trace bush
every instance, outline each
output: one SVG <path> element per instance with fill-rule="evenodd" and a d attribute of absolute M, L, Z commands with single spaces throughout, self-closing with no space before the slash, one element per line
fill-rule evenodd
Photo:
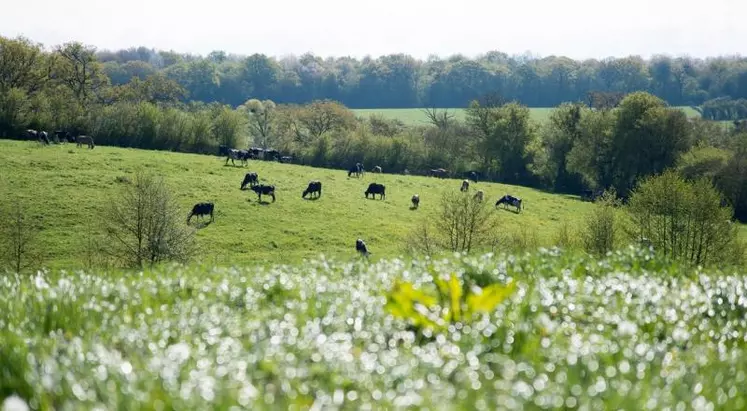
<path fill-rule="evenodd" d="M 488 202 L 474 200 L 473 195 L 453 191 L 442 194 L 439 212 L 433 221 L 426 220 L 412 232 L 408 245 L 411 250 L 429 255 L 437 251 L 469 252 L 473 250 L 490 247 L 496 243 L 496 229 L 498 225 L 496 217 Z"/>
<path fill-rule="evenodd" d="M 188 260 L 194 248 L 193 231 L 185 225 L 184 215 L 176 205 L 170 191 L 161 178 L 139 172 L 132 183 L 125 185 L 119 199 L 112 201 L 103 214 L 106 233 L 109 238 L 107 252 L 127 266 L 141 268 L 146 264 L 150 266 L 169 260 L 184 261 Z"/>
<path fill-rule="evenodd" d="M 708 180 L 704 179 L 689 182 L 671 170 L 657 176 L 653 176 L 642 180 L 631 196 L 629 210 L 634 226 L 634 234 L 640 239 L 646 239 L 658 251 L 668 256 L 695 264 L 702 265 L 718 262 L 733 262 L 739 246 L 737 239 L 738 228 L 731 220 L 733 213 L 732 208 L 721 206 L 721 195 Z"/>
<path fill-rule="evenodd" d="M 618 225 L 615 208 L 619 206 L 620 202 L 616 195 L 616 193 L 614 189 L 604 192 L 600 198 L 595 202 L 595 206 L 591 213 L 587 216 L 585 229 L 582 234 L 582 239 L 585 250 L 590 253 L 597 255 L 603 255 L 614 249 L 619 242 L 620 232 Z"/>

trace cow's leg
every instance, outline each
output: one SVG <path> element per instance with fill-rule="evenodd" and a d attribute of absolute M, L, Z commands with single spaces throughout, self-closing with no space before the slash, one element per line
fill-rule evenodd
<path fill-rule="evenodd" d="M 276 199 L 275 197 L 275 193 L 273 192 L 271 193 L 270 193 L 273 199 L 272 202 L 274 203 Z"/>

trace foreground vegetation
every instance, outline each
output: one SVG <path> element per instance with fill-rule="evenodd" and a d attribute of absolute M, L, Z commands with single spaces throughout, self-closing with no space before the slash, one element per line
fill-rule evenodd
<path fill-rule="evenodd" d="M 690 271 L 641 250 L 628 249 L 598 260 L 550 249 L 518 257 L 451 257 L 443 259 L 387 260 L 372 264 L 316 259 L 301 265 L 215 269 L 203 266 L 172 266 L 140 273 L 50 271 L 31 276 L 0 276 L 0 398 L 14 394 L 38 409 L 228 409 L 236 405 L 253 409 L 373 409 L 414 406 L 435 409 L 743 409 L 747 404 L 743 388 L 747 374 L 746 277 L 742 274 Z M 431 308 L 421 315 L 411 309 L 416 300 Z"/>

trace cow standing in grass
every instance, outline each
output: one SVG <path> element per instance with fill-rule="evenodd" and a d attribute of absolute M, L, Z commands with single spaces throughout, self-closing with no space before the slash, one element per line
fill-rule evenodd
<path fill-rule="evenodd" d="M 362 239 L 357 239 L 356 242 L 356 251 L 360 253 L 362 256 L 367 257 L 371 254 L 369 252 L 365 243 Z"/>
<path fill-rule="evenodd" d="M 258 174 L 255 172 L 248 172 L 250 173 L 246 173 L 241 185 L 241 190 L 244 190 L 247 185 L 253 186 L 257 184 L 258 184 Z"/>
<path fill-rule="evenodd" d="M 210 215 L 211 219 L 211 222 L 214 221 L 214 217 L 213 213 L 214 209 L 214 203 L 199 203 L 194 205 L 192 210 L 187 220 L 188 225 L 193 216 L 197 216 L 198 219 L 204 215 Z"/>
<path fill-rule="evenodd" d="M 465 192 L 469 190 L 469 181 L 464 179 L 461 185 L 460 191 Z"/>
<path fill-rule="evenodd" d="M 482 190 L 478 190 L 475 194 L 473 198 L 475 198 L 473 199 L 480 202 L 484 201 L 484 193 Z"/>
<path fill-rule="evenodd" d="M 93 137 L 90 136 L 80 135 L 76 138 L 77 147 L 81 147 L 84 143 L 85 144 L 87 145 L 89 149 L 94 149 L 95 146 L 94 143 Z"/>
<path fill-rule="evenodd" d="M 245 166 L 247 164 L 249 157 L 249 150 L 228 149 L 228 154 L 226 160 L 226 164 L 227 166 L 229 159 L 235 167 L 235 160 L 240 160 L 242 166 Z"/>
<path fill-rule="evenodd" d="M 497 207 L 503 203 L 504 209 L 508 206 L 512 206 L 516 208 L 516 212 L 519 213 L 523 207 L 522 203 L 522 199 L 507 194 L 502 197 L 496 202 L 495 206 Z"/>
<path fill-rule="evenodd" d="M 419 206 L 420 199 L 418 194 L 416 194 L 412 196 L 411 201 L 413 205 L 412 209 L 417 209 Z"/>
<path fill-rule="evenodd" d="M 373 199 L 375 199 L 375 195 L 378 194 L 380 195 L 382 200 L 385 198 L 385 186 L 382 184 L 375 183 L 371 183 L 368 187 L 364 194 L 365 194 L 366 198 L 368 198 L 369 194 L 371 195 Z"/>
<path fill-rule="evenodd" d="M 373 172 L 378 173 L 382 173 L 382 167 L 380 166 L 376 166 L 373 168 Z"/>
<path fill-rule="evenodd" d="M 258 194 L 258 201 L 261 202 L 261 195 L 270 195 L 272 198 L 272 202 L 276 202 L 275 191 L 275 185 L 267 185 L 259 184 L 251 187 L 251 190 Z"/>
<path fill-rule="evenodd" d="M 320 197 L 322 193 L 322 183 L 319 181 L 310 181 L 306 189 L 302 194 L 302 198 L 306 198 L 307 195 L 310 195 L 310 198 L 313 198 L 313 195 L 316 194 L 316 198 Z"/>

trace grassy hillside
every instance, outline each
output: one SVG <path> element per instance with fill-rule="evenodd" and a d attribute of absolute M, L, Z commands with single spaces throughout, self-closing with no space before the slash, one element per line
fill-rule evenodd
<path fill-rule="evenodd" d="M 354 111 L 357 115 L 366 117 L 374 113 L 379 114 L 387 118 L 397 119 L 409 125 L 427 124 L 427 118 L 423 112 L 423 109 L 355 109 Z M 531 108 L 530 110 L 532 119 L 539 123 L 546 121 L 554 108 Z M 690 107 L 677 107 L 684 110 L 687 115 L 691 117 L 696 117 L 701 115 Z M 454 113 L 458 119 L 463 120 L 465 111 L 463 108 L 448 109 Z"/>
<path fill-rule="evenodd" d="M 347 177 L 346 171 L 322 169 L 252 160 L 248 167 L 225 165 L 225 159 L 213 156 L 139 150 L 97 146 L 94 151 L 69 145 L 42 147 L 35 143 L 0 140 L 0 163 L 3 167 L 0 182 L 0 207 L 20 198 L 31 204 L 32 212 L 44 217 L 43 241 L 47 264 L 53 267 L 79 266 L 86 254 L 88 240 L 99 241 L 99 211 L 108 201 L 114 201 L 121 186 L 120 177 L 132 178 L 138 168 L 152 171 L 163 177 L 172 186 L 186 216 L 193 203 L 212 200 L 216 205 L 216 222 L 198 231 L 197 240 L 210 264 L 290 262 L 323 254 L 348 258 L 353 257 L 355 238 L 364 238 L 375 257 L 400 255 L 410 230 L 436 211 L 441 192 L 459 189 L 459 180 L 370 173 L 359 179 Z M 509 211 L 499 211 L 505 234 L 518 233 L 536 234 L 541 243 L 548 244 L 562 222 L 579 223 L 591 206 L 572 196 L 554 195 L 531 189 L 488 183 L 478 183 L 472 188 L 485 190 L 487 201 L 494 202 L 506 192 L 525 198 L 525 210 L 519 215 Z M 260 181 L 277 185 L 277 200 L 274 204 L 260 205 L 254 192 L 238 190 L 244 175 L 249 170 L 259 172 Z M 323 181 L 323 196 L 317 201 L 301 200 L 301 194 L 310 178 Z M 387 200 L 366 200 L 363 194 L 368 184 L 374 181 L 387 185 Z M 410 198 L 415 192 L 421 196 L 421 208 L 415 211 L 410 210 Z"/>
<path fill-rule="evenodd" d="M 148 410 L 317 409 L 451 409 L 455 410 L 534 409 L 708 409 L 739 410 L 747 404 L 744 380 L 747 374 L 746 277 L 715 272 L 687 272 L 642 252 L 627 251 L 599 261 L 551 252 L 516 258 L 482 257 L 406 262 L 397 259 L 369 265 L 319 260 L 300 266 L 282 266 L 263 269 L 238 268 L 176 267 L 141 274 L 65 272 L 0 278 L 0 401 L 13 394 L 36 409 L 143 409 Z M 410 286 L 431 298 L 429 315 L 445 322 L 431 331 L 407 325 L 417 317 L 409 301 L 418 295 Z M 446 293 L 440 298 L 433 278 L 451 278 L 456 305 Z M 407 281 L 397 293 L 392 292 L 397 281 Z M 465 312 L 479 309 L 474 317 Z"/>

